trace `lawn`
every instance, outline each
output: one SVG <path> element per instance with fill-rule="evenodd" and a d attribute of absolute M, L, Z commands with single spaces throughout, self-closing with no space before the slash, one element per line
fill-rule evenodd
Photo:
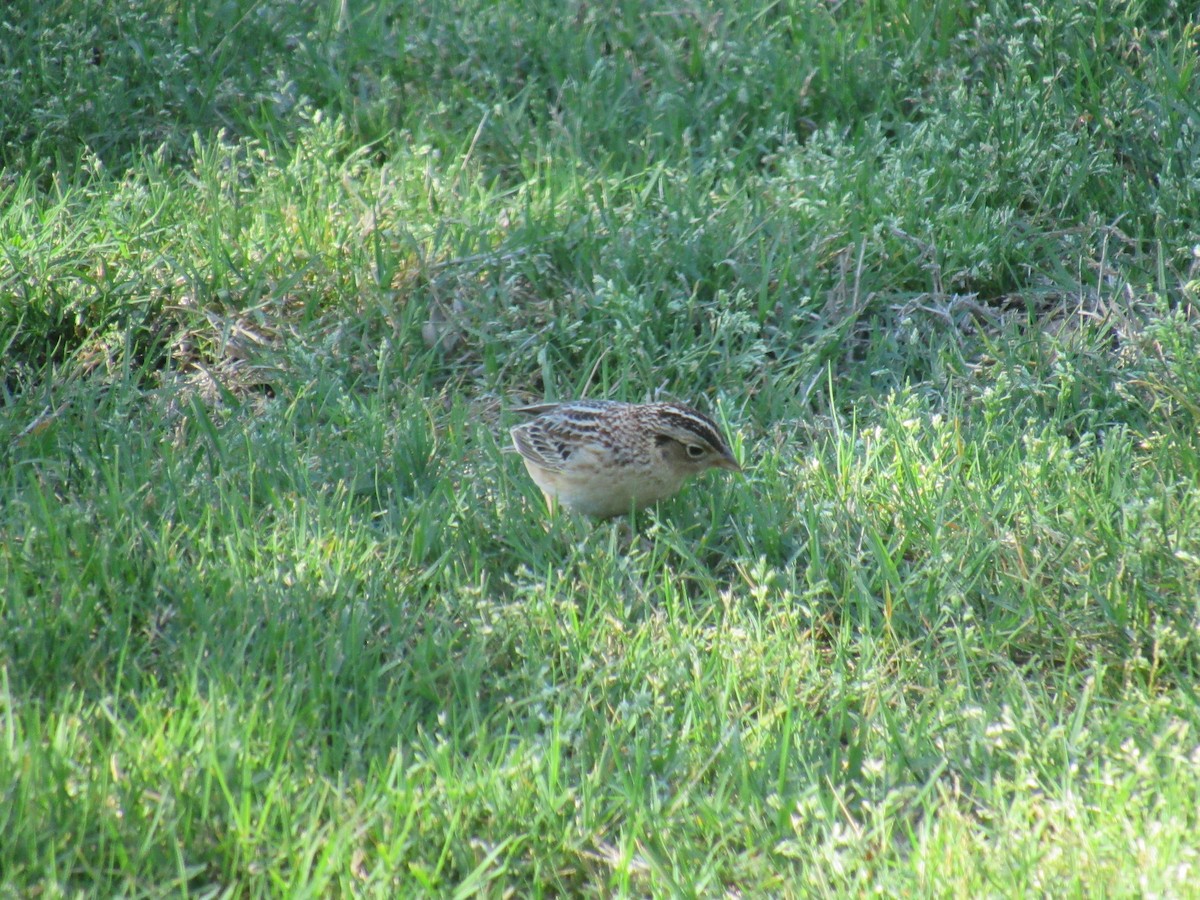
<path fill-rule="evenodd" d="M 0 897 L 815 896 L 1200 896 L 1200 28 L 1184 2 L 925 0 L 370 2 L 11 0 L 0 28 Z M 579 396 L 689 402 L 725 427 L 745 473 L 710 473 L 635 518 L 601 523 L 547 508 L 507 440 L 520 404 Z"/>

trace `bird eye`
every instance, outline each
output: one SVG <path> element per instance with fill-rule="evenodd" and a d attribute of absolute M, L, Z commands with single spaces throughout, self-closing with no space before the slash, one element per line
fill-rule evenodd
<path fill-rule="evenodd" d="M 697 459 L 705 455 L 705 448 L 699 445 L 687 445 L 687 453 L 690 459 Z"/>

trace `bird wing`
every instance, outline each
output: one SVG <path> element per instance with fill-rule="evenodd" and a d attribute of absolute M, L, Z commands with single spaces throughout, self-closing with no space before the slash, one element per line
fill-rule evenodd
<path fill-rule="evenodd" d="M 540 467 L 553 471 L 562 471 L 570 458 L 573 446 L 545 422 L 541 420 L 537 420 L 512 428 L 510 432 L 515 447 L 522 456 Z"/>

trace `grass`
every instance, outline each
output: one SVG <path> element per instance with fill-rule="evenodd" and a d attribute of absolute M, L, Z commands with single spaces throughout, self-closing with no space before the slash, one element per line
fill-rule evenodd
<path fill-rule="evenodd" d="M 0 896 L 480 896 L 1193 895 L 1199 856 L 1200 391 L 1197 29 L 1181 4 L 909 3 L 452 4 L 101 3 L 81 0 L 55 9 L 18 1 L 0 29 L 0 362 Z M 513 404 L 582 394 L 620 398 L 677 397 L 725 422 L 747 475 L 704 478 L 630 524 L 546 517 L 536 490 L 503 446 Z"/>

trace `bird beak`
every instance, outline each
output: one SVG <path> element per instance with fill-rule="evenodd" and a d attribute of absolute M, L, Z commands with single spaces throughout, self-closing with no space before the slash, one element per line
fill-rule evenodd
<path fill-rule="evenodd" d="M 742 468 L 732 456 L 724 456 L 715 464 L 720 468 L 739 473 L 742 471 Z"/>

